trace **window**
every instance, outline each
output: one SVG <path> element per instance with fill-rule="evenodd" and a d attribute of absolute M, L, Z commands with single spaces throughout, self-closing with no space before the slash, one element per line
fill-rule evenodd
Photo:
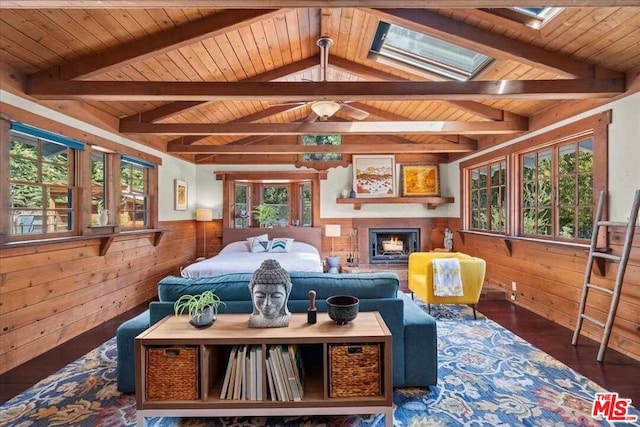
<path fill-rule="evenodd" d="M 83 143 L 13 121 L 10 132 L 9 166 L 11 235 L 16 236 L 55 235 L 68 234 L 77 228 L 77 220 L 74 215 L 77 204 L 75 175 L 76 165 L 76 153 L 84 148 Z"/>
<path fill-rule="evenodd" d="M 590 239 L 592 235 L 594 190 L 593 186 L 594 160 L 593 139 L 589 136 L 568 142 L 564 142 L 535 152 L 521 154 L 522 192 L 520 196 L 521 202 L 520 220 L 522 225 L 522 235 L 549 237 L 560 239 Z"/>
<path fill-rule="evenodd" d="M 380 21 L 371 49 L 372 52 L 391 59 L 449 79 L 458 80 L 468 80 L 472 78 L 494 59 L 470 49 L 399 26 Z"/>
<path fill-rule="evenodd" d="M 597 194 L 607 190 L 608 166 L 607 162 L 608 142 L 608 125 L 612 117 L 609 110 L 485 154 L 461 163 L 461 177 L 463 196 L 463 228 L 467 231 L 475 231 L 528 238 L 584 244 L 592 237 Z M 604 234 L 597 239 L 606 239 Z"/>
<path fill-rule="evenodd" d="M 130 229 L 141 229 L 148 228 L 149 224 L 149 171 L 151 166 L 137 159 L 123 156 L 121 163 L 121 182 L 122 188 L 120 210 L 120 224 L 123 228 Z"/>
<path fill-rule="evenodd" d="M 229 201 L 223 208 L 223 227 L 232 227 L 239 228 L 259 226 L 254 211 L 258 205 L 265 204 L 274 208 L 279 225 L 312 226 L 319 216 L 319 211 L 313 200 L 318 198 L 320 179 L 326 179 L 326 172 L 306 171 L 287 172 L 263 171 L 259 173 L 245 172 L 220 172 L 216 174 L 216 178 L 223 181 L 223 199 Z"/>
<path fill-rule="evenodd" d="M 302 135 L 302 145 L 341 145 L 341 135 Z M 343 157 L 341 153 L 304 153 L 302 156 L 302 162 L 325 161 L 341 161 Z"/>
<path fill-rule="evenodd" d="M 471 217 L 470 228 L 476 230 L 498 232 L 506 232 L 506 161 L 502 160 L 475 168 L 470 169 L 470 188 L 471 198 L 470 207 Z"/>
<path fill-rule="evenodd" d="M 98 215 L 100 210 L 107 209 L 109 205 L 108 194 L 109 183 L 107 181 L 107 154 L 103 152 L 92 149 L 91 154 L 91 225 L 94 226 L 98 225 Z"/>
<path fill-rule="evenodd" d="M 511 21 L 520 23 L 529 27 L 539 30 L 540 29 L 558 15 L 564 8 L 544 7 L 531 7 L 527 8 L 523 7 L 513 7 L 511 8 L 495 8 L 479 9 L 499 17 L 507 19 Z"/>

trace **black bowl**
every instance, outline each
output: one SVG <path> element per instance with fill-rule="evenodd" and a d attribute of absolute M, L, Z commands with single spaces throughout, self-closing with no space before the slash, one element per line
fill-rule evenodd
<path fill-rule="evenodd" d="M 327 312 L 330 318 L 340 325 L 346 324 L 350 321 L 354 320 L 357 316 L 359 308 L 359 301 L 356 297 L 344 295 L 338 295 L 336 296 L 332 296 L 326 299 L 327 308 Z"/>

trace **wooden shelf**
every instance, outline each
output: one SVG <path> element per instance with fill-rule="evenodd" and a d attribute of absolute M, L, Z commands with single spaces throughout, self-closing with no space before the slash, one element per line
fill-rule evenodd
<path fill-rule="evenodd" d="M 354 210 L 360 210 L 363 204 L 424 204 L 429 209 L 434 209 L 443 204 L 454 203 L 454 197 L 382 197 L 378 198 L 336 198 L 336 204 L 352 204 Z"/>

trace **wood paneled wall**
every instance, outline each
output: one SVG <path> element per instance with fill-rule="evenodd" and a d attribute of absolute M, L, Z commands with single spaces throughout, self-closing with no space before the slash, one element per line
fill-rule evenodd
<path fill-rule="evenodd" d="M 588 250 L 569 246 L 524 240 L 512 239 L 512 251 L 510 257 L 501 238 L 464 233 L 464 243 L 459 234 L 454 232 L 454 249 L 485 259 L 487 263 L 486 281 L 501 287 L 510 295 L 512 282 L 516 282 L 517 289 L 515 303 L 570 329 L 575 327 L 582 290 Z M 620 302 L 609 343 L 609 347 L 640 361 L 640 228 L 636 228 L 635 238 L 622 289 Z M 586 313 L 604 322 L 612 299 L 596 292 L 590 292 Z M 611 288 L 615 280 L 618 264 L 607 263 L 604 276 L 592 275 L 592 283 Z M 613 254 L 620 255 L 624 234 L 610 230 L 609 243 Z M 600 343 L 602 330 L 587 322 L 583 323 L 582 334 Z M 450 225 L 453 230 L 460 230 L 460 220 L 451 218 Z"/>
<path fill-rule="evenodd" d="M 158 226 L 165 231 L 158 247 L 153 246 L 153 234 L 117 236 L 104 257 L 98 255 L 100 239 L 93 239 L 0 249 L 0 374 L 96 326 L 125 311 L 157 296 L 156 285 L 159 280 L 169 274 L 178 274 L 179 268 L 195 258 L 195 220 L 162 222 Z"/>

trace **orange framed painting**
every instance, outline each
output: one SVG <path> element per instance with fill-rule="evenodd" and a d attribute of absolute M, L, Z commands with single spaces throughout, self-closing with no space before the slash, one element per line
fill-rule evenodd
<path fill-rule="evenodd" d="M 440 196 L 439 173 L 438 165 L 401 165 L 402 187 L 402 196 Z"/>

